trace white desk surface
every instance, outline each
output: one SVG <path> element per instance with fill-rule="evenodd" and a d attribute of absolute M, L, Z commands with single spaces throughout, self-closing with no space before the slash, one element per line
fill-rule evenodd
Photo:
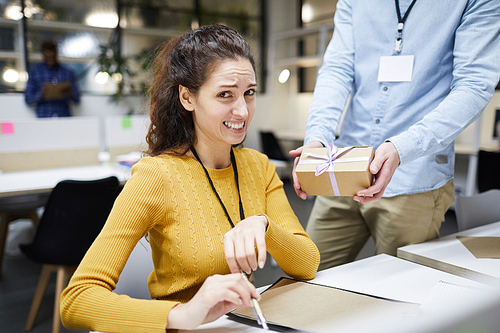
<path fill-rule="evenodd" d="M 452 284 L 481 288 L 489 288 L 483 284 L 394 257 L 387 255 L 378 255 L 348 264 L 318 272 L 312 282 L 339 288 L 391 299 L 428 305 L 430 296 L 434 296 L 434 291 L 440 280 Z M 372 318 L 370 322 L 362 321 L 359 317 L 347 318 L 345 322 L 338 324 L 335 329 L 330 325 L 324 332 L 366 332 L 400 332 L 403 326 L 405 331 L 418 331 L 418 325 L 408 325 L 408 321 L 404 323 L 400 322 L 393 325 L 390 319 L 394 319 L 394 314 L 377 313 L 377 309 L 370 309 L 366 316 Z M 200 326 L 194 331 L 203 332 L 255 332 L 263 331 L 259 328 L 241 324 L 224 316 L 214 322 Z M 407 330 L 409 326 L 413 326 L 411 330 Z M 260 292 L 266 288 L 259 288 Z M 429 323 L 427 322 L 417 323 L 419 324 Z"/>
<path fill-rule="evenodd" d="M 483 237 L 500 236 L 500 222 L 495 222 L 490 224 L 478 227 L 453 234 L 437 239 L 423 243 L 405 246 L 398 249 L 398 257 L 463 277 L 473 280 L 492 285 L 500 285 L 500 259 L 477 259 L 455 236 L 468 236 Z"/>
<path fill-rule="evenodd" d="M 0 197 L 10 196 L 34 193 L 40 193 L 49 191 L 54 188 L 59 181 L 68 179 L 75 180 L 87 180 L 105 178 L 111 176 L 116 176 L 120 182 L 126 181 L 130 176 L 130 168 L 118 165 L 92 165 L 86 166 L 61 168 L 45 169 L 0 173 Z"/>

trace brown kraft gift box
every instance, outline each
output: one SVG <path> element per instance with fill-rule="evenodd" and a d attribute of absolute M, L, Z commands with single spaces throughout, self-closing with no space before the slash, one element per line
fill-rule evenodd
<path fill-rule="evenodd" d="M 305 148 L 302 153 L 298 164 L 296 168 L 296 173 L 302 189 L 308 195 L 335 196 L 353 196 L 360 190 L 365 189 L 372 185 L 373 177 L 369 170 L 370 164 L 374 157 L 374 151 L 372 146 L 358 146 L 347 148 L 339 147 L 337 152 L 340 155 L 330 165 L 327 170 L 316 176 L 316 170 L 318 166 L 322 165 L 324 170 L 328 164 L 328 148 Z M 333 181 L 330 175 L 333 166 L 335 177 Z M 338 190 L 336 195 L 334 188 L 335 181 L 336 181 Z"/>

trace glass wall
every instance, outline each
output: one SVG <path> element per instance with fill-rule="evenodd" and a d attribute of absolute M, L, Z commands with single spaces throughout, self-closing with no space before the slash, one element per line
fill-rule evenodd
<path fill-rule="evenodd" d="M 261 38 L 263 25 L 261 11 L 263 0 L 244 0 L 231 2 L 230 7 L 225 0 L 68 0 L 25 0 L 24 18 L 20 0 L 0 0 L 0 92 L 24 91 L 28 70 L 43 61 L 40 46 L 43 41 L 52 40 L 58 45 L 58 61 L 75 72 L 82 93 L 120 95 L 138 93 L 146 89 L 149 78 L 146 68 L 152 51 L 161 43 L 177 35 L 190 28 L 209 23 L 224 23 L 238 30 L 248 41 L 251 45 L 260 69 Z"/>

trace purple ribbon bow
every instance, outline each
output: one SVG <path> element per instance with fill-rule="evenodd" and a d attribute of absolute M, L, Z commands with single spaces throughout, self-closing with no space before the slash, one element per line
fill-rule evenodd
<path fill-rule="evenodd" d="M 325 172 L 331 167 L 329 174 L 332 186 L 333 191 L 335 196 L 339 196 L 340 194 L 336 178 L 334 173 L 333 166 L 336 160 L 343 156 L 346 153 L 354 148 L 354 146 L 345 149 L 340 152 L 334 144 L 330 143 L 327 145 L 328 153 L 326 160 L 323 155 L 318 158 L 324 159 L 324 162 L 316 167 L 315 175 L 317 176 Z M 318 157 L 311 154 L 311 157 Z"/>
<path fill-rule="evenodd" d="M 347 148 L 342 151 L 338 151 L 338 149 L 334 144 L 330 143 L 327 145 L 328 153 L 327 158 L 326 158 L 324 163 L 320 164 L 316 169 L 315 175 L 317 176 L 323 173 L 329 169 L 334 163 L 334 161 L 338 159 L 346 153 L 354 148 L 353 146 Z"/>

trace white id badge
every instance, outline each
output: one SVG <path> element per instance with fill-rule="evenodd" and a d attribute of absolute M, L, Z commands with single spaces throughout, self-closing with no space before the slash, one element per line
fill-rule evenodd
<path fill-rule="evenodd" d="M 411 81 L 413 68 L 414 57 L 412 54 L 407 56 L 384 56 L 380 57 L 379 71 L 378 76 L 378 82 L 406 82 Z"/>

